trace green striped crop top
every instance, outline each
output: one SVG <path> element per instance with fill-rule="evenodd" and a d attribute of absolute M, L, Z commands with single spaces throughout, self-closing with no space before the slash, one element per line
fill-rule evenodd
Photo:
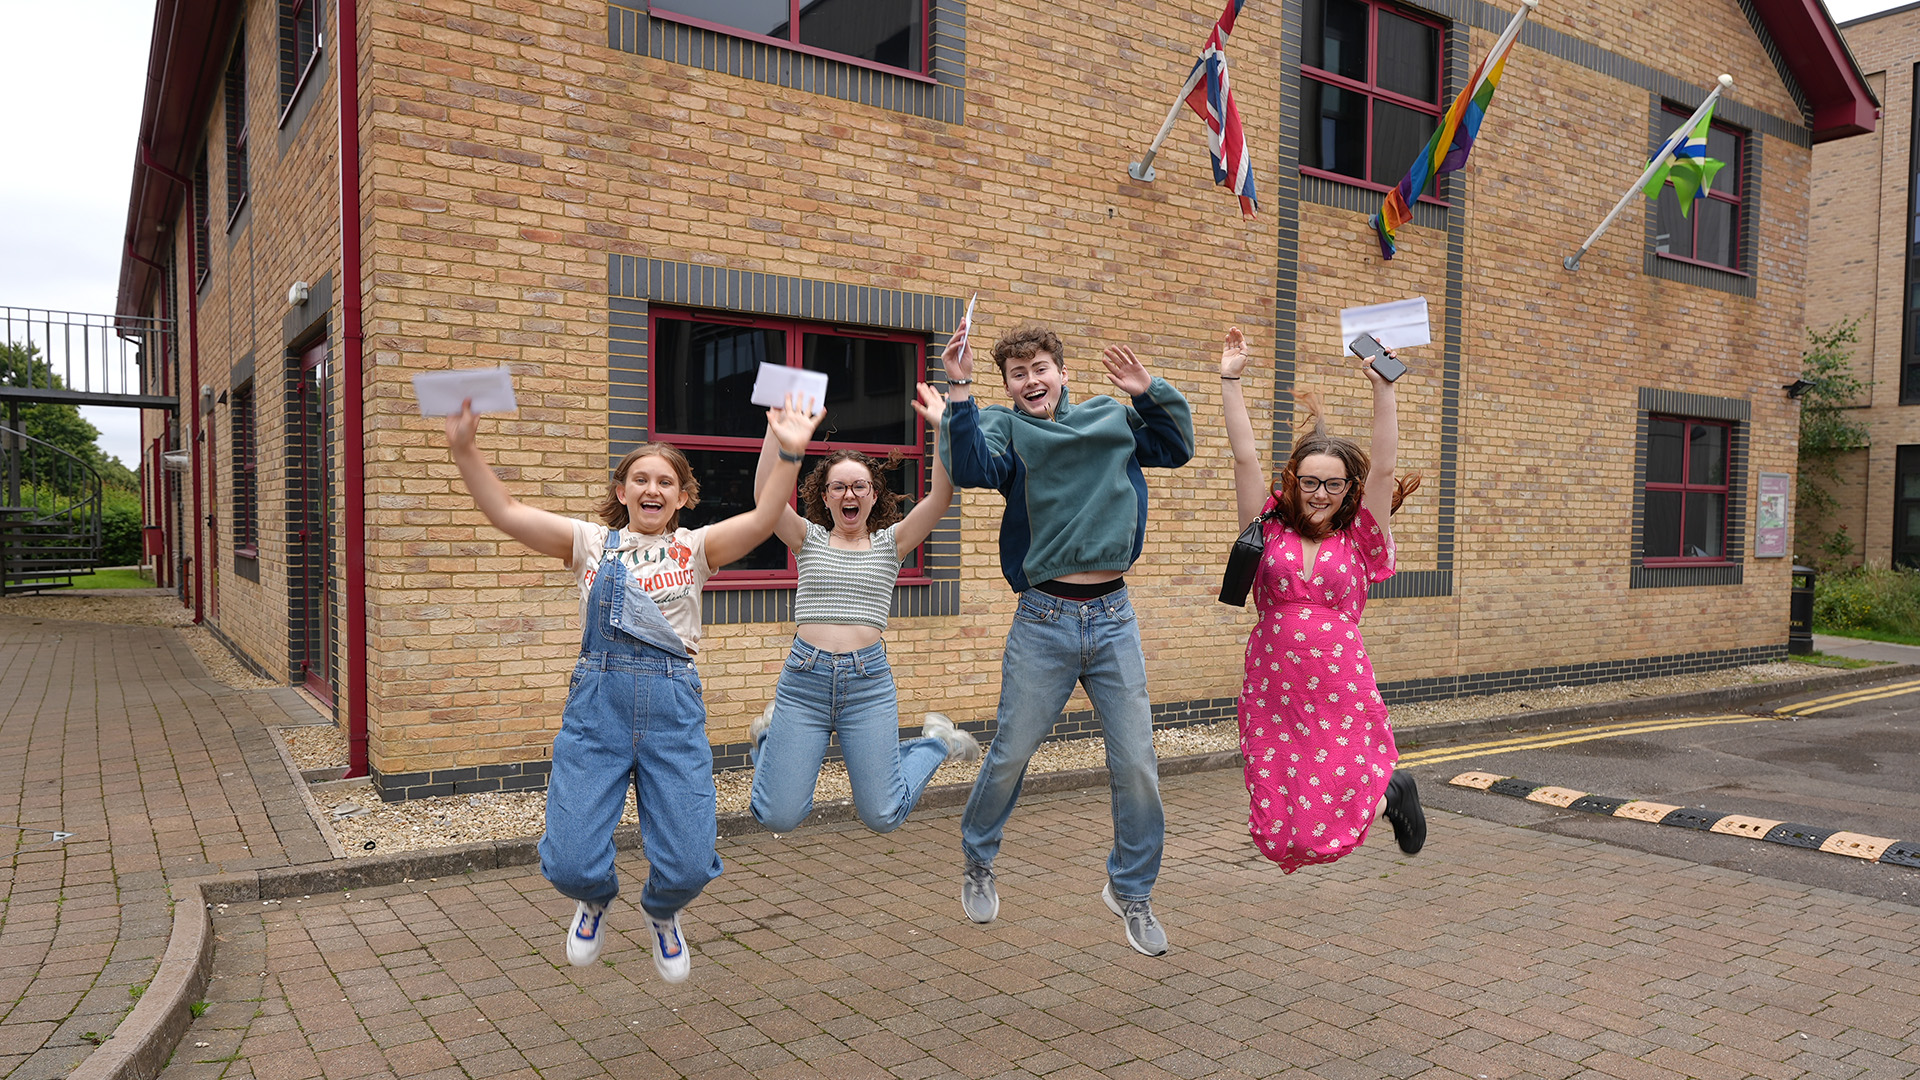
<path fill-rule="evenodd" d="M 828 529 L 809 521 L 804 544 L 796 554 L 799 582 L 794 603 L 796 623 L 865 625 L 884 630 L 887 625 L 900 561 L 895 542 L 895 525 L 870 534 L 870 550 L 833 549 Z"/>

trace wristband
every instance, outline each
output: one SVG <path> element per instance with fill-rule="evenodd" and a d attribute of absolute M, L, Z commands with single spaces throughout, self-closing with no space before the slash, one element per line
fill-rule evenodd
<path fill-rule="evenodd" d="M 1239 376 L 1228 376 L 1222 375 L 1218 377 L 1223 380 L 1232 381 L 1240 381 L 1241 377 Z"/>
<path fill-rule="evenodd" d="M 790 453 L 783 446 L 777 449 L 781 461 L 798 464 L 804 460 L 804 455 Z"/>
<path fill-rule="evenodd" d="M 948 379 L 948 385 L 953 386 L 970 386 L 975 381 L 968 377 L 967 379 Z"/>

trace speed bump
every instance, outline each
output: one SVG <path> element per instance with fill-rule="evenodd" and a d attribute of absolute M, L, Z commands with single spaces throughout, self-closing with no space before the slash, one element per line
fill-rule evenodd
<path fill-rule="evenodd" d="M 1891 839 L 1803 824 L 1661 803 L 1650 800 L 1612 797 L 1482 772 L 1466 772 L 1451 779 L 1450 785 L 1498 794 L 1575 811 L 1727 835 L 1836 854 L 1881 864 L 1920 868 L 1920 842 Z"/>

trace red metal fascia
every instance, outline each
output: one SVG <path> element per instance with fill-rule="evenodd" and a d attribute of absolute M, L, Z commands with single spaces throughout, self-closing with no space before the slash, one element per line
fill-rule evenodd
<path fill-rule="evenodd" d="M 1820 0 L 1753 0 L 1753 5 L 1796 83 L 1806 97 L 1813 115 L 1812 142 L 1819 143 L 1874 131 L 1878 117 L 1878 105 L 1840 32 Z"/>
<path fill-rule="evenodd" d="M 346 728 L 349 742 L 348 778 L 369 773 L 366 585 L 365 456 L 363 341 L 360 163 L 357 66 L 357 0 L 340 0 L 335 6 L 338 22 L 335 51 L 338 64 L 340 213 L 343 325 L 342 419 L 345 556 L 345 620 L 348 671 Z"/>

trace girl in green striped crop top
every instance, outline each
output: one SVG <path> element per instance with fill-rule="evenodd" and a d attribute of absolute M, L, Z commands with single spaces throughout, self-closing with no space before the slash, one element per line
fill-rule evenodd
<path fill-rule="evenodd" d="M 927 713 L 920 738 L 900 740 L 897 696 L 883 641 L 900 562 L 925 540 L 952 503 L 953 484 L 935 453 L 929 494 L 902 517 L 897 494 L 888 489 L 882 463 L 854 450 L 839 450 L 820 460 L 801 485 L 799 500 L 805 516 L 789 506 L 773 532 L 795 553 L 800 575 L 795 602 L 796 636 L 776 685 L 774 699 L 750 726 L 755 768 L 750 807 L 757 821 L 773 832 L 791 832 L 809 815 L 831 733 L 838 733 L 859 819 L 876 832 L 890 832 L 905 820 L 940 764 L 952 758 L 978 759 L 979 742 L 941 713 Z M 936 433 L 945 405 L 940 393 L 919 383 L 914 408 Z M 778 446 L 771 439 L 764 445 L 755 484 L 770 470 Z"/>

